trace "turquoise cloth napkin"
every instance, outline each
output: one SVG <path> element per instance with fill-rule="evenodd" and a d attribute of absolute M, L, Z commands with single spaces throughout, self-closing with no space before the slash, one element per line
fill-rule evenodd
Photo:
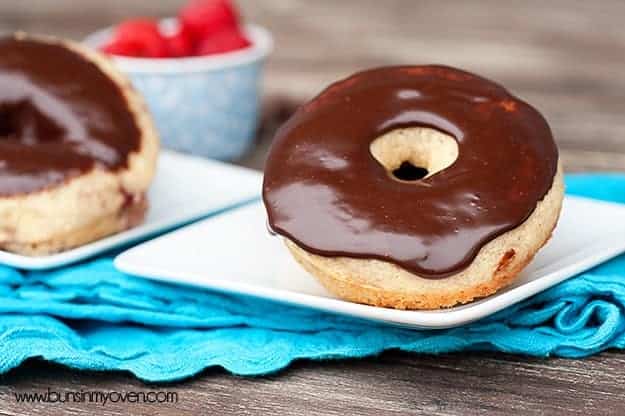
<path fill-rule="evenodd" d="M 129 276 L 115 271 L 111 256 L 52 271 L 26 272 L 0 266 L 0 372 L 5 372 L 31 357 L 38 357 L 78 369 L 99 370 L 128 370 L 145 381 L 170 381 L 189 377 L 210 366 L 220 366 L 233 373 L 244 375 L 259 375 L 280 370 L 296 359 L 331 359 L 369 356 L 391 349 L 422 353 L 440 353 L 471 350 L 493 350 L 538 356 L 584 357 L 607 349 L 625 347 L 625 256 L 621 256 L 477 323 L 449 330 L 419 331 L 396 328 L 267 301 L 154 282 Z M 625 175 L 569 175 L 567 181 L 568 193 L 625 203 Z"/>

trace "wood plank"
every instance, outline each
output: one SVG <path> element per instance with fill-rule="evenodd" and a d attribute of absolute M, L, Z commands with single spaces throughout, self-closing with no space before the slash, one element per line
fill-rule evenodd
<path fill-rule="evenodd" d="M 299 362 L 289 369 L 272 376 L 253 378 L 232 377 L 216 369 L 205 371 L 201 376 L 185 382 L 168 385 L 145 385 L 129 376 L 117 373 L 76 373 L 60 367 L 31 361 L 23 371 L 16 371 L 0 379 L 0 394 L 3 404 L 1 414 L 13 415 L 25 411 L 32 415 L 47 415 L 55 408 L 52 404 L 22 405 L 14 403 L 13 393 L 51 390 L 61 392 L 77 390 L 124 391 L 176 391 L 179 403 L 162 405 L 136 404 L 64 404 L 62 409 L 71 414 L 79 414 L 97 409 L 101 415 L 119 415 L 131 408 L 133 414 L 149 414 L 157 409 L 164 414 L 171 410 L 182 416 L 202 411 L 218 414 L 307 414 L 313 409 L 320 415 L 360 414 L 365 415 L 395 414 L 462 415 L 472 414 L 575 415 L 601 414 L 606 415 L 623 415 L 625 404 L 621 399 L 625 391 L 625 357 L 618 353 L 608 353 L 582 360 L 523 358 L 501 354 L 456 354 L 437 356 L 418 356 L 396 352 L 383 354 L 377 358 L 336 362 Z"/>

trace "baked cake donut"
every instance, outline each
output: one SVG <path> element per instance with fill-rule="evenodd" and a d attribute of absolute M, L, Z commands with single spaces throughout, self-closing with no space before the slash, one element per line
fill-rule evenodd
<path fill-rule="evenodd" d="M 105 58 L 74 43 L 47 38 L 19 34 L 0 39 L 0 249 L 27 255 L 42 255 L 69 249 L 131 227 L 142 221 L 147 208 L 146 191 L 153 178 L 159 145 L 154 125 L 141 98 L 131 87 L 127 79 Z"/>
<path fill-rule="evenodd" d="M 330 86 L 312 101 L 301 107 L 276 135 L 265 168 L 263 194 L 270 230 L 283 237 L 294 258 L 329 290 L 344 299 L 365 304 L 402 309 L 429 309 L 449 307 L 489 295 L 512 282 L 550 237 L 558 219 L 564 194 L 563 177 L 557 150 L 550 128 L 540 113 L 496 83 L 470 73 L 445 66 L 403 66 L 363 71 Z"/>

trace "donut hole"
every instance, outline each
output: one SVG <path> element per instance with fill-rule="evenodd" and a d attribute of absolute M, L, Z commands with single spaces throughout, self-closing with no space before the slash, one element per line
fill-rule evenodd
<path fill-rule="evenodd" d="M 414 166 L 410 161 L 405 161 L 397 168 L 392 171 L 392 175 L 396 178 L 403 181 L 414 181 L 422 179 L 426 177 L 429 173 L 427 169 L 419 166 Z"/>
<path fill-rule="evenodd" d="M 18 127 L 15 122 L 15 118 L 13 114 L 12 107 L 13 106 L 3 105 L 0 108 L 0 138 L 7 138 L 5 139 L 13 138 L 17 136 L 19 131 Z"/>
<path fill-rule="evenodd" d="M 434 129 L 426 127 L 411 127 L 393 130 L 375 139 L 370 146 L 370 151 L 372 155 L 385 169 L 390 177 L 401 182 L 415 182 L 429 177 L 451 166 L 458 159 L 458 144 L 452 136 Z"/>
<path fill-rule="evenodd" d="M 52 120 L 41 112 L 30 101 L 25 101 L 9 102 L 0 104 L 0 139 L 9 139 L 18 140 L 26 144 L 34 144 L 38 142 L 55 140 L 63 135 L 64 130 L 60 127 Z"/>

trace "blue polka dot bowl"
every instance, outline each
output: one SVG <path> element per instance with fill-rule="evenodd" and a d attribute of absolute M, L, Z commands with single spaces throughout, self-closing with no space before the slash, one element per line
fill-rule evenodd
<path fill-rule="evenodd" d="M 253 143 L 257 126 L 261 80 L 263 65 L 273 46 L 272 37 L 268 31 L 259 26 L 247 25 L 244 32 L 252 44 L 249 48 L 217 55 L 196 57 L 151 59 L 114 56 L 113 60 L 120 70 L 128 75 L 136 89 L 143 95 L 154 118 L 164 147 L 201 156 L 223 160 L 234 160 L 241 157 Z M 89 36 L 83 41 L 86 45 L 96 49 L 109 39 L 112 29 L 108 27 Z M 174 23 L 170 18 L 160 22 L 165 31 Z"/>

